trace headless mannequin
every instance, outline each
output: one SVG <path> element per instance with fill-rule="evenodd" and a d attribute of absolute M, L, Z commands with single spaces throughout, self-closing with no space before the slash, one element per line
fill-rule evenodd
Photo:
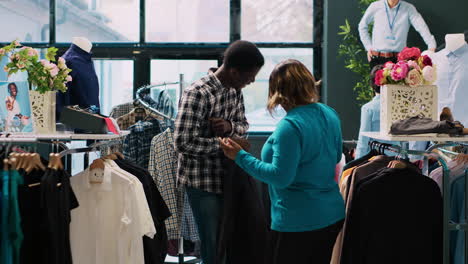
<path fill-rule="evenodd" d="M 90 53 L 92 47 L 92 43 L 86 38 L 84 37 L 73 37 L 72 42 L 75 45 L 79 47 L 83 50 L 89 53 Z"/>
<path fill-rule="evenodd" d="M 466 43 L 465 39 L 464 34 L 448 34 L 445 36 L 446 48 L 446 49 L 452 52 L 455 51 L 461 47 Z"/>
<path fill-rule="evenodd" d="M 63 107 L 70 105 L 78 105 L 84 109 L 93 105 L 99 107 L 100 107 L 99 96 L 99 82 L 94 67 L 91 56 L 92 43 L 86 37 L 73 37 L 71 46 L 62 57 L 66 60 L 67 65 L 72 71 L 70 74 L 73 78 L 72 82 L 67 83 L 68 90 L 64 93 L 57 93 L 57 107 L 56 110 L 58 120 L 62 111 Z"/>

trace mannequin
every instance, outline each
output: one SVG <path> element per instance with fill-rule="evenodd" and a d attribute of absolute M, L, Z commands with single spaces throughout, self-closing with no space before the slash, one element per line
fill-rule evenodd
<path fill-rule="evenodd" d="M 83 37 L 73 37 L 72 42 L 74 44 L 79 47 L 83 50 L 89 53 L 90 53 L 92 46 L 92 44 L 87 38 Z"/>
<path fill-rule="evenodd" d="M 446 49 L 453 52 L 461 47 L 466 43 L 465 39 L 464 34 L 448 34 L 445 36 L 446 48 Z"/>
<path fill-rule="evenodd" d="M 438 88 L 438 112 L 441 112 L 445 107 L 450 108 L 454 120 L 460 121 L 465 127 L 468 127 L 468 104 L 465 102 L 468 95 L 468 76 L 467 72 L 468 58 L 468 45 L 463 34 L 447 34 L 445 37 L 445 48 L 436 53 L 432 56 L 433 64 L 436 65 L 437 77 L 435 84 Z"/>
<path fill-rule="evenodd" d="M 56 106 L 57 120 L 60 120 L 60 114 L 63 108 L 64 107 L 70 105 L 78 105 L 82 108 L 87 108 L 91 106 L 100 107 L 99 96 L 99 82 L 97 77 L 92 59 L 92 54 L 91 52 L 92 44 L 86 37 L 73 37 L 71 46 L 61 57 L 65 59 L 67 66 L 73 71 L 69 74 L 72 76 L 73 80 L 67 84 L 68 90 L 64 93 L 57 93 L 57 104 Z"/>

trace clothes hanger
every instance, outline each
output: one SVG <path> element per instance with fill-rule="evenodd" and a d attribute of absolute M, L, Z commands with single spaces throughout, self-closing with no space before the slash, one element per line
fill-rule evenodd
<path fill-rule="evenodd" d="M 56 170 L 61 170 L 63 169 L 63 165 L 59 155 L 58 153 L 50 153 L 49 156 L 49 161 L 48 168 Z"/>
<path fill-rule="evenodd" d="M 26 155 L 29 157 L 28 162 L 25 168 L 24 168 L 27 173 L 31 172 L 32 170 L 36 169 L 40 170 L 45 171 L 46 168 L 45 167 L 42 163 L 40 156 L 38 153 L 30 153 Z M 61 164 L 61 161 L 60 162 Z"/>

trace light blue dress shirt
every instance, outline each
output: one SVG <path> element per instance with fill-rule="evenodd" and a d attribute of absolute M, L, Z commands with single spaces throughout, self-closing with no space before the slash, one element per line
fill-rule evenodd
<path fill-rule="evenodd" d="M 343 219 L 345 215 L 344 203 L 337 184 L 334 180 L 336 164 L 342 159 L 342 139 L 340 121 L 335 111 L 328 106 L 318 103 L 295 107 L 288 111 L 286 117 L 279 122 L 277 128 L 268 139 L 262 150 L 262 162 L 245 151 L 241 150 L 236 157 L 236 163 L 250 175 L 255 178 L 268 184 L 271 201 L 271 214 L 272 220 L 271 229 L 280 232 L 299 232 L 316 230 L 333 224 Z"/>
<path fill-rule="evenodd" d="M 387 0 L 382 0 L 371 3 L 366 11 L 359 24 L 359 32 L 362 43 L 367 51 L 371 50 L 385 52 L 400 52 L 407 44 L 407 38 L 410 26 L 411 24 L 420 34 L 429 48 L 436 48 L 436 42 L 434 36 L 430 33 L 429 29 L 424 20 L 413 5 L 404 1 L 400 1 L 395 7 L 391 8 L 388 5 Z M 372 39 L 368 32 L 368 27 L 371 22 L 374 22 L 372 34 Z M 390 25 L 393 25 L 391 30 Z"/>
<path fill-rule="evenodd" d="M 465 43 L 463 46 L 452 52 L 447 49 L 444 49 L 432 55 L 433 62 L 436 66 L 437 72 L 437 79 L 436 84 L 438 87 L 438 109 L 439 113 L 443 107 L 449 107 L 452 111 L 455 120 L 460 121 L 466 128 L 468 125 L 468 105 L 467 101 L 468 97 L 468 44 Z"/>
<path fill-rule="evenodd" d="M 380 132 L 380 94 L 378 94 L 369 102 L 362 106 L 361 111 L 361 117 L 359 135 L 356 151 L 355 158 L 357 159 L 367 154 L 370 150 L 368 143 L 370 141 L 369 137 L 363 136 L 362 132 Z"/>

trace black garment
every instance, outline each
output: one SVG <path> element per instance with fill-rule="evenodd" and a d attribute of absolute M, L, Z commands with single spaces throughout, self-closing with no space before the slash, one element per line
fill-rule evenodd
<path fill-rule="evenodd" d="M 48 246 L 48 264 L 59 264 L 72 263 L 72 257 L 71 252 L 69 227 L 71 220 L 71 215 L 70 211 L 78 206 L 78 202 L 71 188 L 70 181 L 70 176 L 66 171 L 62 170 L 46 169 L 40 185 L 41 191 L 41 205 L 45 210 L 45 222 L 47 226 L 48 238 L 47 244 Z M 56 186 L 60 183 L 60 186 Z"/>
<path fill-rule="evenodd" d="M 58 118 L 64 106 L 73 105 L 78 105 L 83 108 L 87 108 L 92 105 L 100 107 L 99 98 L 99 84 L 92 59 L 92 54 L 85 51 L 76 45 L 72 44 L 62 57 L 66 60 L 67 67 L 73 70 L 70 73 L 73 80 L 67 84 L 68 90 L 64 93 L 57 93 L 57 104 L 56 106 Z"/>
<path fill-rule="evenodd" d="M 396 264 L 416 263 L 437 264 L 442 263 L 443 219 L 442 198 L 437 184 L 431 179 L 410 168 L 403 169 L 383 168 L 358 183 L 348 213 L 341 260 L 341 264 Z"/>
<path fill-rule="evenodd" d="M 125 160 L 115 160 L 116 163 L 120 168 L 137 177 L 142 184 L 148 204 L 156 229 L 156 236 L 152 239 L 146 236 L 143 237 L 145 264 L 163 264 L 166 257 L 168 246 L 168 242 L 167 233 L 164 221 L 171 216 L 170 212 L 149 172 L 146 169 L 142 168 L 135 164 Z"/>
<path fill-rule="evenodd" d="M 48 251 L 47 236 L 48 236 L 45 221 L 45 208 L 41 208 L 41 188 L 38 186 L 28 187 L 29 184 L 37 183 L 40 182 L 44 172 L 38 170 L 34 170 L 27 174 L 22 170 L 20 170 L 24 180 L 24 184 L 18 187 L 18 200 L 20 208 L 21 220 L 21 226 L 24 237 L 21 247 L 20 258 L 20 264 L 46 264 L 48 263 L 46 251 Z"/>
<path fill-rule="evenodd" d="M 20 264 L 71 264 L 72 260 L 70 244 L 69 227 L 71 219 L 70 211 L 78 206 L 78 203 L 71 187 L 68 173 L 62 170 L 57 171 L 48 169 L 46 171 L 34 170 L 27 174 L 22 169 L 20 172 L 24 178 L 25 184 L 19 187 L 18 192 L 21 217 L 21 226 L 23 231 L 24 237 L 21 249 L 20 260 Z M 40 182 L 40 185 L 29 187 L 28 185 Z M 60 182 L 60 186 L 56 185 Z"/>
<path fill-rule="evenodd" d="M 343 225 L 344 220 L 340 221 L 322 229 L 304 232 L 281 232 L 273 231 L 274 251 L 273 264 L 289 264 L 293 263 L 310 264 L 330 264 L 332 252 L 337 237 Z"/>
<path fill-rule="evenodd" d="M 459 135 L 463 134 L 463 125 L 456 121 L 452 122 L 446 120 L 442 121 L 435 121 L 430 118 L 411 117 L 406 119 L 393 122 L 390 131 L 391 134 L 398 135 L 406 135 L 428 133 L 438 133 L 454 135 Z"/>
<path fill-rule="evenodd" d="M 398 61 L 397 56 L 387 58 L 378 56 L 373 56 L 371 57 L 370 66 L 371 71 L 375 66 L 380 64 L 384 64 L 389 61 L 396 63 Z"/>
<path fill-rule="evenodd" d="M 371 158 L 377 155 L 379 155 L 378 151 L 374 149 L 371 149 L 369 153 L 363 156 L 348 163 L 344 165 L 343 171 L 347 170 L 348 169 L 362 164 L 366 162 Z"/>
<path fill-rule="evenodd" d="M 217 263 L 222 263 L 224 252 L 226 255 L 227 263 L 236 264 L 234 263 L 251 264 L 272 263 L 272 246 L 271 242 L 272 233 L 269 227 L 267 218 L 264 214 L 265 210 L 255 181 L 231 160 L 224 159 L 223 163 L 224 173 L 224 205 L 222 218 L 219 230 L 218 248 L 217 255 Z"/>

